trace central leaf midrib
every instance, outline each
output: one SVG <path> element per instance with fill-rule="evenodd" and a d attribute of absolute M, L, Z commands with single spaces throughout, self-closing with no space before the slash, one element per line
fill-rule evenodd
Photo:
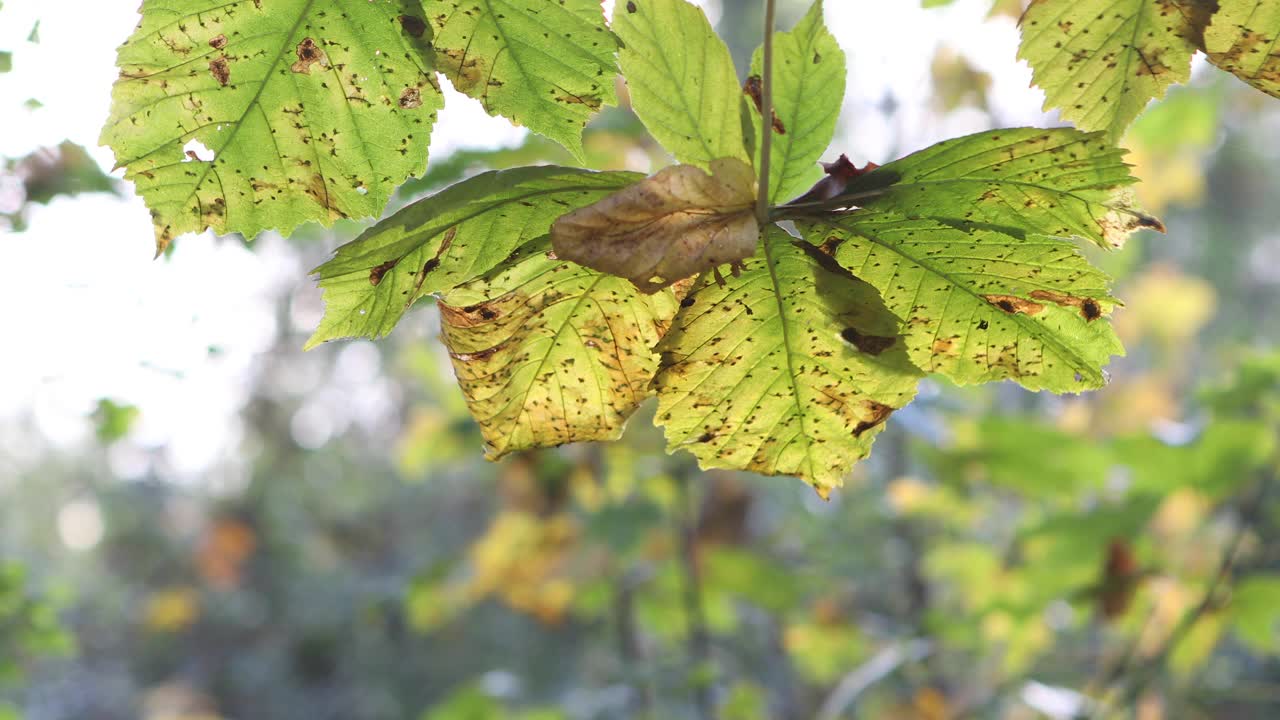
<path fill-rule="evenodd" d="M 805 455 L 809 477 L 815 477 L 813 462 L 811 437 L 808 432 L 805 410 L 800 399 L 799 379 L 795 369 L 791 336 L 788 327 L 789 323 L 786 315 L 782 297 L 783 290 L 778 277 L 771 239 L 767 231 L 763 246 L 766 262 L 773 288 L 773 297 L 776 303 L 790 382 L 793 390 L 793 401 L 800 424 L 800 432 L 811 441 L 805 443 Z M 770 130 L 766 124 L 766 131 Z"/>
<path fill-rule="evenodd" d="M 258 88 L 228 135 L 226 142 L 219 146 L 218 154 L 233 144 L 249 113 L 259 102 L 264 91 L 270 83 L 271 78 L 296 34 L 317 0 L 304 0 L 304 4 L 293 24 L 284 36 L 284 41 L 263 76 L 263 82 L 259 84 Z M 195 181 L 189 194 L 183 200 L 181 204 L 185 205 L 196 195 L 210 172 L 214 170 L 216 160 L 209 162 Z"/>

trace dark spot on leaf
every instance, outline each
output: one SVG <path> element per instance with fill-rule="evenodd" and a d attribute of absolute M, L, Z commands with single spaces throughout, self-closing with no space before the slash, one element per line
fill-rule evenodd
<path fill-rule="evenodd" d="M 399 107 L 406 109 L 411 109 L 419 107 L 423 104 L 420 91 L 417 87 L 407 87 L 401 94 L 399 101 Z"/>
<path fill-rule="evenodd" d="M 296 53 L 298 60 L 291 67 L 292 71 L 296 73 L 309 74 L 311 66 L 316 63 L 320 63 L 325 66 L 329 65 L 327 57 L 312 38 L 308 37 L 299 43 Z"/>
<path fill-rule="evenodd" d="M 1066 307 L 1074 307 L 1078 308 L 1082 317 L 1091 322 L 1102 316 L 1103 312 L 1102 308 L 1098 302 L 1091 298 L 1082 298 L 1052 291 L 1036 290 L 1030 294 L 1031 298 L 1054 303 Z"/>
<path fill-rule="evenodd" d="M 860 351 L 868 354 L 878 356 L 895 344 L 897 338 L 863 334 L 854 328 L 850 327 L 841 331 L 841 338 L 856 347 Z"/>
<path fill-rule="evenodd" d="M 626 7 L 628 13 L 633 13 L 637 12 L 637 7 L 634 1 L 628 1 Z"/>
<path fill-rule="evenodd" d="M 680 302 L 681 308 L 687 308 L 692 306 L 696 303 L 694 297 L 690 296 L 685 298 Z"/>
<path fill-rule="evenodd" d="M 228 85 L 230 76 L 230 69 L 228 60 L 226 56 L 220 55 L 209 62 L 209 67 L 211 73 L 222 87 Z"/>
<path fill-rule="evenodd" d="M 210 40 L 209 44 L 212 48 L 220 50 L 226 47 L 228 41 L 225 35 L 219 34 Z"/>
<path fill-rule="evenodd" d="M 710 432 L 704 432 L 698 439 L 698 443 L 705 443 L 709 442 L 715 438 L 714 434 Z"/>
<path fill-rule="evenodd" d="M 410 35 L 416 38 L 420 38 L 425 34 L 427 27 L 425 21 L 421 18 L 410 15 L 401 15 L 398 19 L 406 32 Z"/>
<path fill-rule="evenodd" d="M 1030 300 L 1010 295 L 993 295 L 983 296 L 987 301 L 1002 311 L 1009 314 L 1024 314 L 1033 315 L 1044 311 L 1044 305 Z"/>
<path fill-rule="evenodd" d="M 375 267 L 370 270 L 369 280 L 372 286 L 378 286 L 387 272 L 394 268 L 399 261 L 397 258 L 383 263 Z"/>
<path fill-rule="evenodd" d="M 856 437 L 875 427 L 884 423 L 893 412 L 893 408 L 887 405 L 874 401 L 868 400 L 866 403 L 866 408 L 869 414 L 868 418 L 858 423 L 853 430 L 853 435 Z"/>
<path fill-rule="evenodd" d="M 744 86 L 744 93 L 748 95 L 752 101 L 758 114 L 763 114 L 763 88 L 761 75 L 752 75 L 747 80 Z M 778 134 L 786 134 L 786 130 L 784 125 L 778 116 L 775 110 L 771 111 L 772 117 L 772 127 L 774 132 Z"/>

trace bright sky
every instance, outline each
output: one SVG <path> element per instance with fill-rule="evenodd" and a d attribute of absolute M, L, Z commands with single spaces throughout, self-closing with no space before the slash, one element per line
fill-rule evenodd
<path fill-rule="evenodd" d="M 155 463 L 162 475 L 180 481 L 200 481 L 213 467 L 230 463 L 240 438 L 236 415 L 247 399 L 248 383 L 276 332 L 272 298 L 294 293 L 293 330 L 308 334 L 316 321 L 317 291 L 303 278 L 307 269 L 290 245 L 277 237 L 260 237 L 256 251 L 206 236 L 182 238 L 171 261 L 152 261 L 153 236 L 148 212 L 139 198 L 96 196 L 60 200 L 31 212 L 29 232 L 0 235 L 0 266 L 7 270 L 0 292 L 8 340 L 0 369 L 0 478 L 32 465 L 42 447 L 65 452 L 93 442 L 89 415 L 99 398 L 109 397 L 142 409 L 138 431 L 111 453 L 111 472 L 120 477 L 140 476 Z M 913 0 L 841 0 L 827 5 L 828 21 L 851 59 L 844 134 L 833 147 L 859 162 L 885 160 L 944 138 L 986 128 L 983 113 L 963 110 L 940 119 L 931 107 L 930 64 L 942 39 L 992 76 L 991 107 L 1001 125 L 1045 124 L 1039 91 L 1029 89 L 1030 71 L 1015 62 L 1017 35 L 1011 18 L 984 22 L 988 0 L 962 0 L 942 10 L 923 11 Z M 14 72 L 0 76 L 0 156 L 14 157 L 69 139 L 86 147 L 106 170 L 115 163 L 111 151 L 96 144 L 108 108 L 115 49 L 134 28 L 139 0 L 5 0 L 0 16 L 0 49 L 14 50 Z M 362 342 L 343 347 L 333 376 L 307 381 L 326 388 L 326 403 L 304 407 L 293 433 L 306 444 L 319 444 L 352 420 L 342 416 L 354 382 L 376 382 L 377 353 Z M 452 93 L 433 135 L 433 159 L 455 149 L 518 143 L 524 131 L 487 116 L 473 101 Z M 891 124 L 877 109 L 890 91 L 900 107 Z M 33 418 L 38 438 L 26 437 L 14 429 L 23 417 Z M 39 45 L 24 42 L 35 20 L 40 20 Z M 719 0 L 700 2 L 714 20 L 720 13 Z M 39 98 L 44 107 L 31 112 L 22 106 L 28 98 Z"/>

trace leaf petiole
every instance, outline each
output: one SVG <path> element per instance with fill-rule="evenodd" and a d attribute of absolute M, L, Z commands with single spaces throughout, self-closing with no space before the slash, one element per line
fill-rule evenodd
<path fill-rule="evenodd" d="M 773 115 L 772 89 L 773 73 L 773 40 L 776 10 L 776 0 L 765 0 L 765 21 L 763 51 L 761 94 L 761 116 L 762 120 L 761 159 L 759 174 L 756 214 L 758 223 L 763 226 L 770 220 L 770 165 L 773 135 L 769 120 Z"/>

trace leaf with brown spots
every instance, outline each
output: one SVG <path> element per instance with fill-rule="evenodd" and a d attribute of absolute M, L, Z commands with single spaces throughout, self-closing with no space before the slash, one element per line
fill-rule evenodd
<path fill-rule="evenodd" d="M 920 373 L 911 363 L 899 334 L 899 320 L 885 308 L 874 288 L 843 270 L 818 250 L 772 226 L 758 256 L 745 262 L 740 276 L 727 279 L 724 286 L 705 281 L 688 298 L 660 347 L 663 362 L 654 383 L 659 399 L 657 422 L 665 427 L 670 450 L 685 449 L 695 454 L 703 468 L 745 469 L 767 475 L 798 475 L 824 495 L 837 486 L 856 461 L 868 454 L 872 441 L 893 409 L 904 407 L 913 398 Z"/>
<path fill-rule="evenodd" d="M 336 251 L 335 257 L 313 271 L 319 276 L 326 306 L 323 320 L 307 344 L 308 348 L 329 340 L 354 336 L 377 338 L 389 334 L 409 307 L 426 295 L 447 290 L 497 267 L 522 244 L 547 234 L 554 220 L 563 213 L 593 203 L 639 180 L 641 176 L 626 172 L 595 173 L 583 170 L 548 166 L 520 168 L 478 175 L 414 203 L 382 221 Z"/>
<path fill-rule="evenodd" d="M 1085 133 L 1069 128 L 1017 128 L 988 131 L 941 142 L 855 178 L 846 188 L 852 204 L 911 217 L 930 218 L 949 223 L 984 223 L 1024 233 L 1087 239 L 1106 249 L 1120 248 L 1129 235 L 1139 228 L 1164 229 L 1160 221 L 1137 209 L 1130 187 L 1135 181 L 1123 159 L 1124 152 L 1108 143 L 1101 133 Z"/>
<path fill-rule="evenodd" d="M 1196 30 L 1190 7 L 1193 0 L 1034 0 L 1020 21 L 1023 36 L 1018 56 L 1031 64 L 1034 82 L 1046 92 L 1045 109 L 1055 108 L 1082 129 L 1104 131 L 1109 140 L 1116 141 L 1152 99 L 1162 97 L 1169 85 L 1186 82 L 1190 76 L 1191 60 L 1196 48 Z"/>
<path fill-rule="evenodd" d="M 1204 47 L 1212 63 L 1268 94 L 1280 98 L 1280 4 L 1274 0 L 1218 0 L 1219 9 L 1204 33 Z"/>
<path fill-rule="evenodd" d="M 830 220 L 798 223 L 807 240 L 830 253 L 836 262 L 877 288 L 889 309 L 905 321 L 903 333 L 912 362 L 927 371 L 939 373 L 960 385 L 1011 379 L 1031 389 L 1078 392 L 1105 384 L 1104 368 L 1111 356 L 1124 352 L 1108 320 L 1102 319 L 1117 303 L 1109 293 L 1109 278 L 1087 262 L 1072 242 L 1041 235 L 1013 234 L 982 224 L 960 224 L 924 218 L 916 219 L 863 210 Z"/>
<path fill-rule="evenodd" d="M 773 90 L 775 135 L 771 151 L 770 192 L 772 202 L 785 201 L 802 193 L 824 175 L 818 160 L 831 143 L 844 97 L 846 82 L 846 61 L 844 52 L 823 22 L 823 2 L 818 0 L 792 31 L 775 33 L 774 83 Z M 758 82 L 763 66 L 763 48 L 753 54 L 751 69 L 752 77 Z M 758 104 L 753 104 L 753 111 L 749 113 L 757 138 L 763 130 Z M 754 156 L 756 165 L 760 166 L 760 146 L 756 144 Z"/>
<path fill-rule="evenodd" d="M 433 29 L 438 66 L 458 90 L 480 101 L 491 115 L 499 115 L 555 141 L 582 160 L 581 132 L 588 118 L 603 106 L 616 104 L 615 84 L 617 40 L 607 27 L 599 0 L 426 0 L 422 3 Z"/>
<path fill-rule="evenodd" d="M 755 187 L 753 169 L 737 159 L 729 158 L 713 161 L 711 175 L 692 165 L 675 165 L 594 204 L 560 217 L 551 228 L 552 244 L 558 256 L 632 281 L 642 292 L 653 293 L 677 281 L 724 264 L 741 261 L 753 253 L 759 240 L 759 228 L 754 215 Z"/>
<path fill-rule="evenodd" d="M 442 103 L 427 38 L 414 36 L 400 18 L 423 14 L 417 0 L 375 0 L 353 3 L 336 0 L 282 0 L 229 3 L 218 0 L 146 0 L 136 33 L 119 49 L 120 76 L 114 87 L 112 111 L 101 136 L 152 212 L 158 249 L 164 249 L 177 235 L 194 232 L 240 233 L 250 238 L 270 228 L 287 234 L 308 220 L 328 225 L 340 218 L 377 216 L 399 184 L 424 170 L 431 130 Z M 213 160 L 191 159 L 183 147 L 195 140 L 214 152 Z M 415 101 L 401 101 L 408 91 Z"/>
<path fill-rule="evenodd" d="M 637 0 L 615 4 L 612 27 L 623 43 L 618 60 L 627 83 L 633 110 L 653 136 L 680 162 L 707 168 L 713 160 L 732 156 L 748 163 L 752 159 L 744 146 L 742 111 L 744 98 L 728 47 L 713 29 L 702 9 L 685 0 Z"/>
<path fill-rule="evenodd" d="M 621 279 L 551 257 L 546 237 L 527 243 L 508 262 L 477 279 L 446 292 L 440 302 L 442 333 L 469 407 L 480 426 L 486 442 L 487 458 L 496 459 L 515 450 L 556 446 L 571 442 L 614 439 L 621 434 L 627 419 L 651 392 L 650 383 L 659 361 L 652 349 L 665 332 L 679 305 L 670 289 L 647 297 Z"/>

